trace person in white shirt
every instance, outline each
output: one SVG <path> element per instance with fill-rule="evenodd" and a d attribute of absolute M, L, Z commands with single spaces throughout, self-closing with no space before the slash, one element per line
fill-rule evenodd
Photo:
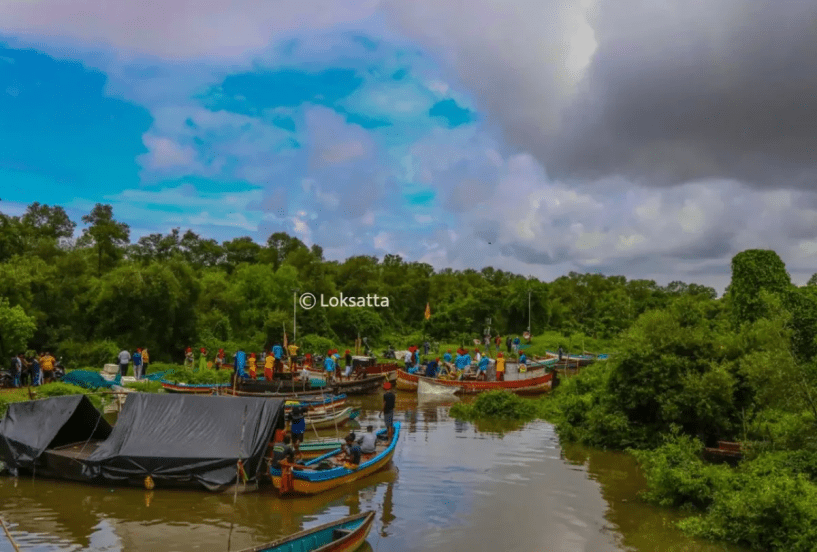
<path fill-rule="evenodd" d="M 377 435 L 373 431 L 374 427 L 370 425 L 367 428 L 367 432 L 359 436 L 356 440 L 360 446 L 362 454 L 372 454 L 376 452 Z"/>
<path fill-rule="evenodd" d="M 118 358 L 120 369 L 120 373 L 122 377 L 127 376 L 128 369 L 131 358 L 130 353 L 124 349 L 119 353 Z"/>

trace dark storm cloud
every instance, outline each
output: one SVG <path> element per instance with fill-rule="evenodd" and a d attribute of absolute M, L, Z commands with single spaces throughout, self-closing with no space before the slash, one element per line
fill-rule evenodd
<path fill-rule="evenodd" d="M 598 47 L 584 84 L 586 92 L 566 112 L 559 139 L 547 147 L 529 143 L 555 176 L 597 177 L 619 173 L 646 183 L 673 184 L 694 179 L 716 177 L 734 178 L 759 186 L 813 188 L 817 164 L 817 2 L 726 1 L 716 2 L 645 2 L 637 0 L 603 0 L 593 23 Z"/>

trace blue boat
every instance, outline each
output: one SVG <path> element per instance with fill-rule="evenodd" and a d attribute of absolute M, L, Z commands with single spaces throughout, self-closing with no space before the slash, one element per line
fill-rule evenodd
<path fill-rule="evenodd" d="M 392 423 L 394 429 L 392 441 L 368 459 L 364 457 L 362 462 L 356 469 L 351 470 L 338 463 L 337 459 L 341 454 L 341 449 L 337 449 L 305 463 L 307 470 L 293 470 L 289 467 L 284 468 L 288 473 L 284 474 L 281 468 L 269 468 L 274 487 L 283 495 L 297 494 L 302 495 L 317 494 L 358 480 L 368 476 L 387 466 L 394 454 L 400 431 L 400 421 Z M 387 429 L 381 429 L 377 435 L 382 435 L 386 433 Z M 329 463 L 328 469 L 316 469 Z"/>
<path fill-rule="evenodd" d="M 282 539 L 253 548 L 243 550 L 239 552 L 352 552 L 358 549 L 364 542 L 371 528 L 375 515 L 375 511 L 370 511 L 348 517 L 291 535 Z"/>

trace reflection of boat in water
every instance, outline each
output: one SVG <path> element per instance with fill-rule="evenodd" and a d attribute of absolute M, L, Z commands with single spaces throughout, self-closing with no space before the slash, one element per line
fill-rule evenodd
<path fill-rule="evenodd" d="M 270 543 L 242 551 L 243 552 L 352 552 L 361 547 L 370 531 L 376 512 L 370 511 L 348 517 L 297 533 Z"/>
<path fill-rule="evenodd" d="M 278 489 L 282 495 L 295 494 L 315 494 L 339 487 L 366 477 L 382 469 L 388 465 L 394 453 L 400 432 L 400 422 L 394 422 L 394 434 L 391 442 L 386 444 L 369 459 L 363 457 L 360 465 L 354 470 L 348 469 L 339 462 L 340 452 L 328 454 L 310 461 L 304 464 L 308 469 L 304 470 L 294 470 L 289 466 L 285 466 L 281 469 L 271 468 L 270 472 L 274 486 Z M 382 435 L 386 430 L 379 430 L 378 435 Z M 383 445 L 378 440 L 378 448 Z"/>

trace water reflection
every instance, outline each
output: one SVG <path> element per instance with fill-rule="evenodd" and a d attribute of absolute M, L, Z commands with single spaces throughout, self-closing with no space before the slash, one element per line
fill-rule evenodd
<path fill-rule="evenodd" d="M 631 457 L 576 447 L 560 447 L 552 426 L 542 422 L 528 424 L 470 423 L 456 421 L 447 415 L 452 398 L 418 402 L 409 394 L 397 393 L 397 407 L 406 427 L 390 467 L 368 478 L 321 495 L 281 500 L 272 492 L 234 496 L 182 491 L 94 487 L 54 481 L 0 478 L 0 515 L 10 524 L 13 535 L 26 552 L 52 552 L 72 550 L 111 551 L 141 551 L 235 550 L 255 546 L 322 523 L 373 509 L 378 514 L 364 550 L 412 551 L 417 550 L 545 550 L 557 552 L 633 550 L 639 552 L 686 550 L 701 552 L 738 551 L 684 538 L 673 526 L 676 514 L 645 505 L 636 499 L 643 482 Z M 361 410 L 360 425 L 384 426 L 378 415 L 383 401 L 377 395 L 350 402 Z M 321 431 L 318 436 L 339 437 L 349 428 Z"/>

